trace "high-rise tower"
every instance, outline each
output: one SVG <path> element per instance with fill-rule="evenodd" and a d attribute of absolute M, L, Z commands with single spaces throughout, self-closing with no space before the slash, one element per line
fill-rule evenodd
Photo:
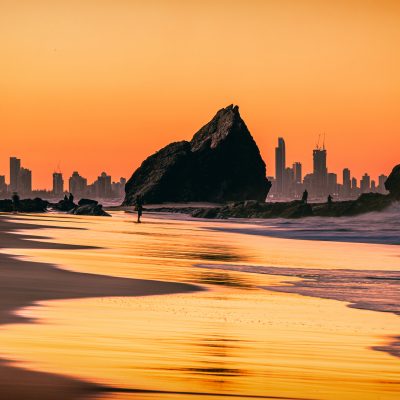
<path fill-rule="evenodd" d="M 19 187 L 18 183 L 19 179 L 20 172 L 21 166 L 21 160 L 15 157 L 10 157 L 10 192 L 14 192 L 18 191 Z"/>
<path fill-rule="evenodd" d="M 286 157 L 285 142 L 283 138 L 278 138 L 278 147 L 275 148 L 275 161 L 276 183 L 276 193 L 282 195 L 284 192 L 284 183 L 285 177 L 286 161 Z"/>

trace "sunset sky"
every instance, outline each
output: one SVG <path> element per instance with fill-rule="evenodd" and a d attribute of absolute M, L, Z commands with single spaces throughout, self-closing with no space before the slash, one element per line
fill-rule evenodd
<path fill-rule="evenodd" d="M 266 161 L 268 175 L 274 175 L 274 149 L 279 135 L 285 138 L 288 162 L 301 161 L 307 173 L 312 167 L 312 150 L 320 133 L 326 133 L 329 169 L 340 174 L 343 167 L 350 167 L 357 179 L 366 171 L 375 177 L 381 173 L 388 173 L 400 160 L 400 1 L 334 1 L 180 0 L 0 0 L 0 175 L 8 175 L 8 156 L 22 157 L 23 165 L 33 170 L 33 188 L 51 188 L 51 174 L 60 167 L 66 178 L 76 169 L 91 182 L 103 169 L 117 179 L 121 176 L 128 177 L 146 156 L 172 141 L 188 139 L 221 108 L 233 103 L 237 104 Z"/>

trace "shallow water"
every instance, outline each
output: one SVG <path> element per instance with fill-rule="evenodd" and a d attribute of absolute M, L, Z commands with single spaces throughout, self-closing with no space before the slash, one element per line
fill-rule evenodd
<path fill-rule="evenodd" d="M 400 332 L 400 319 L 396 314 L 348 308 L 344 297 L 340 301 L 281 291 L 273 291 L 274 287 L 289 286 L 304 279 L 296 272 L 300 268 L 317 271 L 326 270 L 340 281 L 341 288 L 354 284 L 354 274 L 346 281 L 345 273 L 335 274 L 335 270 L 374 271 L 383 275 L 400 270 L 399 246 L 380 244 L 342 243 L 334 241 L 297 240 L 231 232 L 241 230 L 285 230 L 283 221 L 279 227 L 261 222 L 189 221 L 161 216 L 149 218 L 142 224 L 133 223 L 132 216 L 116 211 L 111 218 L 91 218 L 56 215 L 19 217 L 36 224 L 85 228 L 77 230 L 60 230 L 48 228 L 38 231 L 29 231 L 30 235 L 46 236 L 55 242 L 95 246 L 99 248 L 80 250 L 4 250 L 10 254 L 56 264 L 66 269 L 128 277 L 195 283 L 208 290 L 194 293 L 130 298 L 125 297 L 46 302 L 20 311 L 22 315 L 37 318 L 40 323 L 7 325 L 0 330 L 0 354 L 31 369 L 54 372 L 86 379 L 116 388 L 114 392 L 98 397 L 110 399 L 175 399 L 192 397 L 186 392 L 195 392 L 194 398 L 217 399 L 219 394 L 236 395 L 243 399 L 258 396 L 321 399 L 396 399 L 400 389 L 400 359 L 386 352 L 372 349 L 387 346 Z M 358 289 L 365 284 L 359 280 Z"/>

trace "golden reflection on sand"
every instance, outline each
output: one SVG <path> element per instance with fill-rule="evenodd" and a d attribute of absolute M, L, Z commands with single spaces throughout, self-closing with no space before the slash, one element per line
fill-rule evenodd
<path fill-rule="evenodd" d="M 236 271 L 210 270 L 195 267 L 196 263 L 254 264 L 272 266 L 319 268 L 400 269 L 400 260 L 395 246 L 285 240 L 209 231 L 205 227 L 224 223 L 149 219 L 141 225 L 132 223 L 131 217 L 115 212 L 112 219 L 52 216 L 53 221 L 38 216 L 29 217 L 29 221 L 39 224 L 86 228 L 86 230 L 60 230 L 48 228 L 33 233 L 58 242 L 103 247 L 99 249 L 77 250 L 4 250 L 9 253 L 59 265 L 72 270 L 130 277 L 188 282 L 204 285 L 209 291 L 173 295 L 130 298 L 126 297 L 44 302 L 39 305 L 22 310 L 21 314 L 36 318 L 41 323 L 4 326 L 0 331 L 0 354 L 32 369 L 69 375 L 120 388 L 166 391 L 171 394 L 123 394 L 113 393 L 100 397 L 114 400 L 131 399 L 188 398 L 172 392 L 222 393 L 320 399 L 396 399 L 400 388 L 400 360 L 386 353 L 371 350 L 372 346 L 385 344 L 389 337 L 400 334 L 399 317 L 392 314 L 346 308 L 346 303 L 261 290 L 258 286 L 276 285 L 296 278 L 241 273 Z M 208 399 L 215 397 L 203 395 L 194 397 Z"/>

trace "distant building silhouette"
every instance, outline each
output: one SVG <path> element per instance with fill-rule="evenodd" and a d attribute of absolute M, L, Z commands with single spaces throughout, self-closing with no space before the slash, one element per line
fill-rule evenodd
<path fill-rule="evenodd" d="M 351 193 L 351 173 L 349 169 L 348 168 L 344 168 L 346 169 L 343 169 L 343 175 L 342 192 L 342 196 L 346 198 L 350 197 Z"/>
<path fill-rule="evenodd" d="M 284 139 L 280 137 L 278 140 L 278 147 L 275 148 L 275 158 L 276 192 L 279 196 L 280 195 L 284 194 L 284 185 L 286 166 L 286 154 L 285 143 Z"/>
<path fill-rule="evenodd" d="M 388 177 L 387 175 L 381 174 L 378 178 L 378 188 L 377 188 L 380 193 L 385 194 L 387 193 L 385 186 L 386 185 L 384 185 Z"/>
<path fill-rule="evenodd" d="M 361 193 L 366 193 L 370 192 L 371 188 L 370 176 L 366 173 L 365 173 L 362 178 L 360 183 L 360 187 Z"/>
<path fill-rule="evenodd" d="M 337 196 L 338 195 L 338 191 L 337 174 L 335 173 L 328 173 L 327 180 L 327 191 L 329 195 L 333 196 L 333 195 Z"/>
<path fill-rule="evenodd" d="M 19 185 L 18 187 L 18 182 L 20 173 L 21 165 L 21 160 L 15 157 L 10 157 L 10 192 L 14 192 L 18 191 Z"/>
<path fill-rule="evenodd" d="M 24 168 L 20 168 L 19 172 L 18 181 L 18 192 L 22 194 L 30 194 L 32 191 L 32 174 L 31 170 Z"/>
<path fill-rule="evenodd" d="M 299 162 L 298 162 L 293 163 L 294 180 L 296 184 L 301 184 L 302 182 L 302 164 Z"/>
<path fill-rule="evenodd" d="M 318 147 L 313 150 L 313 195 L 317 197 L 325 197 L 327 193 L 327 177 L 328 173 L 327 168 L 327 152 L 325 147 L 322 148 Z"/>
<path fill-rule="evenodd" d="M 69 192 L 75 194 L 73 195 L 77 197 L 86 195 L 87 189 L 87 179 L 80 176 L 78 172 L 74 171 L 72 175 L 69 179 Z"/>
<path fill-rule="evenodd" d="M 64 192 L 64 182 L 62 173 L 56 172 L 54 172 L 53 175 L 53 184 L 52 193 L 55 195 L 62 195 Z"/>
<path fill-rule="evenodd" d="M 112 193 L 112 191 L 111 176 L 107 175 L 105 172 L 102 172 L 100 176 L 98 177 L 96 182 L 94 184 L 96 195 L 97 197 L 102 198 L 107 198 L 111 197 Z"/>
<path fill-rule="evenodd" d="M 7 185 L 6 182 L 5 177 L 4 175 L 0 175 L 0 193 L 6 193 L 7 189 Z"/>

